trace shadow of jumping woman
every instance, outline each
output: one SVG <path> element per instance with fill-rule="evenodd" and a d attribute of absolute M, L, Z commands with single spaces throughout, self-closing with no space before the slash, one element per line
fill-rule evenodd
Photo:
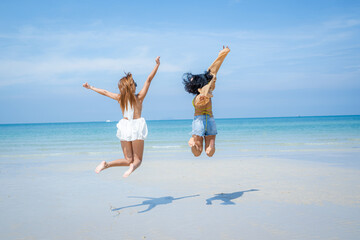
<path fill-rule="evenodd" d="M 235 205 L 235 203 L 231 201 L 233 200 L 242 197 L 245 192 L 247 192 L 260 191 L 257 189 L 251 189 L 249 190 L 241 191 L 230 193 L 225 193 L 215 194 L 215 196 L 211 198 L 206 199 L 206 205 L 212 205 L 212 202 L 217 200 L 222 201 L 221 205 Z"/>
<path fill-rule="evenodd" d="M 129 198 L 143 198 L 148 199 L 139 204 L 130 205 L 118 208 L 114 208 L 110 210 L 113 211 L 117 211 L 128 208 L 143 206 L 148 206 L 148 208 L 144 210 L 140 211 L 137 212 L 139 213 L 143 213 L 149 211 L 159 205 L 164 205 L 172 203 L 173 201 L 182 199 L 186 198 L 195 197 L 199 196 L 199 194 L 195 195 L 193 195 L 175 198 L 171 196 L 160 197 L 160 198 L 145 197 L 129 196 Z"/>

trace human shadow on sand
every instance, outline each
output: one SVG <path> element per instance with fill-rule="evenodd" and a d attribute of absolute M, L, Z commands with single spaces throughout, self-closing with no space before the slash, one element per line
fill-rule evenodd
<path fill-rule="evenodd" d="M 235 203 L 231 201 L 233 200 L 242 197 L 244 193 L 248 192 L 259 191 L 258 189 L 250 189 L 250 190 L 234 192 L 232 193 L 225 193 L 215 194 L 215 196 L 211 198 L 206 199 L 206 205 L 212 205 L 212 202 L 217 200 L 222 201 L 221 205 L 235 205 Z"/>
<path fill-rule="evenodd" d="M 148 208 L 144 210 L 140 211 L 137 212 L 139 213 L 143 213 L 149 211 L 159 205 L 164 205 L 172 203 L 173 201 L 182 199 L 187 198 L 200 196 L 198 193 L 197 195 L 193 195 L 175 198 L 171 196 L 162 197 L 158 198 L 147 197 L 129 196 L 129 198 L 141 198 L 148 199 L 139 204 L 130 205 L 118 208 L 114 208 L 110 210 L 115 211 L 117 211 L 128 208 L 143 206 L 148 206 Z"/>

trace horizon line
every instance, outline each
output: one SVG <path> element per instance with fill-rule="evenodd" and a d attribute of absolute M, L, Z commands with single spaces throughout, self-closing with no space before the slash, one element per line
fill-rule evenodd
<path fill-rule="evenodd" d="M 275 118 L 298 118 L 305 117 L 303 118 L 310 117 L 334 117 L 349 116 L 347 117 L 354 116 L 360 116 L 360 114 L 347 114 L 343 115 L 305 115 L 289 116 L 285 116 L 265 117 L 239 117 L 219 118 L 215 118 L 219 120 L 222 119 L 224 120 L 229 119 L 254 119 Z M 16 125 L 37 124 L 50 124 L 71 123 L 94 123 L 113 122 L 117 122 L 120 120 L 98 120 L 96 121 L 74 121 L 54 122 L 36 122 L 20 123 L 22 122 L 16 123 L 0 123 L 0 125 Z M 181 118 L 177 119 L 148 119 L 145 121 L 170 121 L 193 120 L 193 118 Z"/>

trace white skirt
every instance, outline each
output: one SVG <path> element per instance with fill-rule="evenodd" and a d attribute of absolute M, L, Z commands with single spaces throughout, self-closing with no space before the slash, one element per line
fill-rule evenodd
<path fill-rule="evenodd" d="M 141 140 L 145 140 L 147 136 L 148 132 L 147 126 L 146 122 L 144 118 L 140 118 L 136 119 L 129 120 L 125 119 L 122 119 L 118 122 L 117 127 L 117 132 L 116 136 L 121 140 L 119 141 L 128 141 Z"/>

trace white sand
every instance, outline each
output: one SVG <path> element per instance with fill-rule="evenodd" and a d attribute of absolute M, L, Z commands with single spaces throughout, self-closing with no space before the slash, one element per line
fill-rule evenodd
<path fill-rule="evenodd" d="M 24 164 L 20 161 L 12 164 L 3 163 L 1 170 L 0 208 L 1 212 L 0 239 L 357 239 L 360 235 L 360 169 L 345 167 L 324 162 L 302 161 L 285 158 L 253 158 L 225 157 L 221 158 L 219 154 L 210 159 L 205 157 L 193 158 L 188 154 L 182 157 L 171 153 L 166 157 L 146 156 L 144 164 L 127 179 L 121 178 L 126 168 L 107 169 L 98 175 L 92 170 L 102 160 L 86 157 L 59 160 L 54 158 L 47 161 L 34 159 L 34 164 Z M 144 212 L 149 206 L 153 208 Z"/>

